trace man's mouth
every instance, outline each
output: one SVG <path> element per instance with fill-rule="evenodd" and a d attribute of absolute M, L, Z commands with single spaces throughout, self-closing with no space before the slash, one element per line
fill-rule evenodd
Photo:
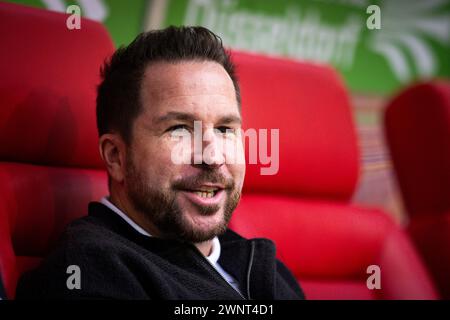
<path fill-rule="evenodd" d="M 213 198 L 217 193 L 220 189 L 218 188 L 204 188 L 206 189 L 192 190 L 186 190 L 192 192 L 199 196 L 203 198 Z"/>
<path fill-rule="evenodd" d="M 184 189 L 180 190 L 183 195 L 185 195 L 188 200 L 199 206 L 204 206 L 219 205 L 224 195 L 224 188 L 217 186 L 200 186 L 195 188 Z"/>

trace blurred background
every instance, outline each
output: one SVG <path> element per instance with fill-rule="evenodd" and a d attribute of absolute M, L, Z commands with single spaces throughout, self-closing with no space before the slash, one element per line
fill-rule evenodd
<path fill-rule="evenodd" d="M 384 108 L 391 97 L 412 83 L 429 78 L 450 78 L 450 0 L 263 0 L 95 0 L 67 1 L 63 0 L 16 0 L 12 2 L 63 12 L 71 3 L 80 6 L 83 16 L 104 23 L 117 46 L 129 44 L 139 32 L 171 25 L 202 25 L 216 32 L 230 48 L 333 65 L 339 72 L 351 94 L 354 118 L 357 125 L 361 155 L 361 173 L 357 189 L 353 199 L 353 203 L 385 208 L 400 223 L 406 222 L 406 216 L 385 141 L 382 124 Z M 371 29 L 367 27 L 366 23 L 371 14 L 366 11 L 369 5 L 378 5 L 381 10 L 381 29 Z"/>

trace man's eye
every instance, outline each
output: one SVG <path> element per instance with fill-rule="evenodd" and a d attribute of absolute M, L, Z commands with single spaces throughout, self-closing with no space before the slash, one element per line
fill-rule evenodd
<path fill-rule="evenodd" d="M 168 132 L 171 132 L 179 130 L 189 130 L 189 127 L 188 126 L 183 124 L 178 124 L 180 125 L 175 125 L 170 127 L 170 128 L 167 129 Z"/>
<path fill-rule="evenodd" d="M 234 134 L 235 132 L 236 131 L 232 128 L 225 126 L 221 126 L 214 129 L 216 130 L 220 133 L 223 134 Z"/>

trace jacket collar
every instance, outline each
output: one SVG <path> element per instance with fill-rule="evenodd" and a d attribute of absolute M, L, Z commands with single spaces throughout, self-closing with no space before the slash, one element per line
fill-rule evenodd
<path fill-rule="evenodd" d="M 252 299 L 269 299 L 273 298 L 273 293 L 267 292 L 266 288 L 271 288 L 275 289 L 275 244 L 270 240 L 261 238 L 251 239 L 246 239 L 230 229 L 227 229 L 225 233 L 219 236 L 219 240 L 221 244 L 221 253 L 218 263 L 238 281 L 243 292 L 246 296 L 250 291 Z M 97 223 L 139 245 L 163 256 L 169 260 L 193 257 L 187 252 L 193 252 L 187 248 L 197 248 L 191 243 L 174 239 L 166 239 L 146 236 L 138 232 L 118 215 L 113 213 L 110 208 L 98 202 L 91 202 L 89 205 L 89 216 L 97 221 Z"/>
<path fill-rule="evenodd" d="M 131 240 L 142 242 L 142 239 L 172 242 L 184 243 L 184 241 L 172 239 L 165 239 L 154 237 L 148 237 L 138 232 L 129 224 L 116 214 L 109 208 L 100 202 L 90 202 L 88 209 L 88 215 L 97 220 L 100 224 L 117 233 L 122 235 Z M 219 238 L 221 245 L 233 246 L 246 244 L 249 241 L 228 228 L 225 233 L 219 236 Z"/>

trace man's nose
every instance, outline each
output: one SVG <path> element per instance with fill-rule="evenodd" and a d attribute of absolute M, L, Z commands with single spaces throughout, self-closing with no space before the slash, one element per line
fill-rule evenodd
<path fill-rule="evenodd" d="M 194 164 L 211 167 L 219 167 L 225 164 L 225 158 L 223 152 L 223 143 L 221 138 L 216 135 L 215 131 L 211 128 L 206 128 L 208 129 L 204 129 L 204 133 L 201 142 L 201 147 L 194 145 L 194 149 L 193 156 L 198 160 L 193 162 Z M 195 143 L 199 144 L 200 139 L 196 138 L 194 142 Z M 199 161 L 201 155 L 201 164 Z"/>

